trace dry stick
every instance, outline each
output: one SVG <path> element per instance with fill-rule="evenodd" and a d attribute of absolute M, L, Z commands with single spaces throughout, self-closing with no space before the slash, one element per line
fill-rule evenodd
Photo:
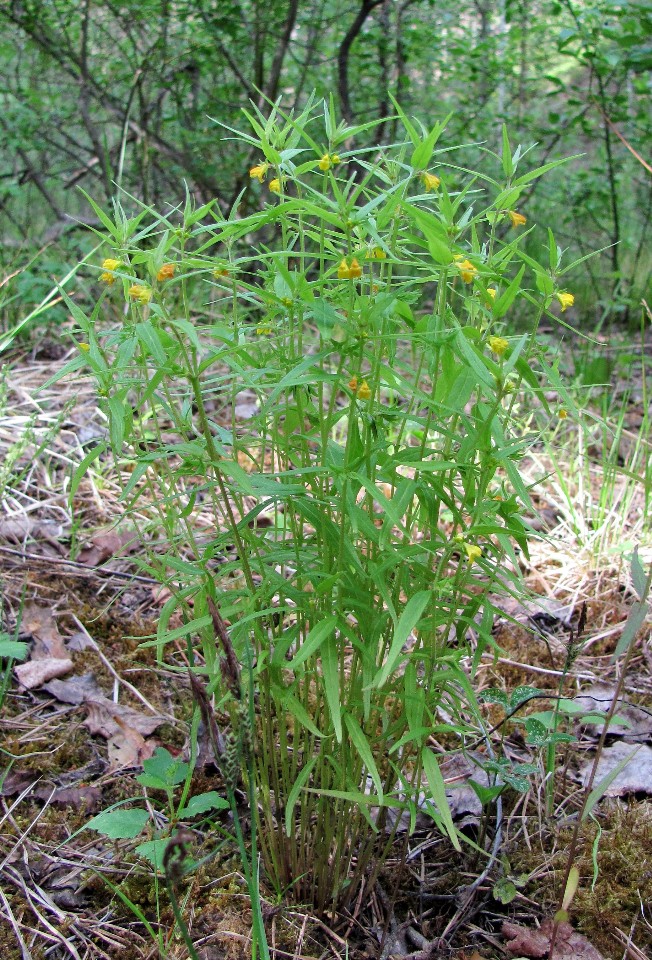
<path fill-rule="evenodd" d="M 67 559 L 47 557 L 42 555 L 29 553 L 0 544 L 0 551 L 18 557 L 23 560 L 29 560 L 75 568 L 87 576 L 108 576 L 160 586 L 159 581 L 154 579 L 126 572 L 117 571 L 100 567 L 90 568 L 85 564 Z"/>

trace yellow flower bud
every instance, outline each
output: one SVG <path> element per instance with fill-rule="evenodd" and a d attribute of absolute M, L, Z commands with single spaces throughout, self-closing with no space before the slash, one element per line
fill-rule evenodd
<path fill-rule="evenodd" d="M 424 185 L 426 193 L 432 190 L 436 190 L 439 186 L 441 182 L 440 178 L 433 174 L 424 171 L 421 175 L 421 179 Z"/>
<path fill-rule="evenodd" d="M 471 283 L 475 274 L 478 272 L 476 267 L 467 259 L 461 259 L 459 256 L 455 259 L 459 261 L 456 265 L 460 273 L 462 280 L 466 283 Z"/>
<path fill-rule="evenodd" d="M 491 351 L 495 354 L 500 357 L 505 353 L 509 345 L 508 340 L 502 337 L 492 336 L 488 338 L 487 342 Z"/>
<path fill-rule="evenodd" d="M 491 287 L 487 289 L 487 293 L 492 301 L 496 300 L 497 292 L 496 288 Z"/>
<path fill-rule="evenodd" d="M 359 399 L 365 401 L 371 398 L 371 390 L 366 380 L 363 380 L 362 384 L 358 387 L 357 395 Z"/>
<path fill-rule="evenodd" d="M 511 210 L 507 212 L 513 228 L 517 228 L 523 225 L 527 222 L 527 218 L 523 215 L 516 211 Z"/>
<path fill-rule="evenodd" d="M 269 182 L 269 191 L 276 194 L 280 194 L 282 189 L 281 181 L 279 178 L 275 178 Z"/>
<path fill-rule="evenodd" d="M 575 299 L 573 294 L 565 292 L 561 292 L 556 295 L 561 307 L 563 313 L 566 309 L 574 304 Z"/>
<path fill-rule="evenodd" d="M 358 380 L 357 376 L 354 375 L 350 380 L 348 384 L 349 388 L 355 393 L 357 391 L 358 385 Z"/>
<path fill-rule="evenodd" d="M 259 182 L 262 183 L 267 173 L 269 166 L 266 162 L 262 164 L 256 165 L 249 170 L 249 175 L 251 179 L 258 179 Z"/>
<path fill-rule="evenodd" d="M 336 154 L 332 154 L 325 153 L 318 162 L 318 166 L 320 170 L 326 172 L 333 166 L 340 162 L 340 157 Z"/>
<path fill-rule="evenodd" d="M 349 265 L 346 259 L 343 259 L 339 265 L 337 273 L 338 279 L 356 279 L 360 277 L 362 273 L 360 265 L 357 259 L 354 257 Z"/>
<path fill-rule="evenodd" d="M 156 278 L 158 282 L 164 281 L 170 279 L 174 276 L 175 268 L 175 264 L 171 263 L 166 264 L 162 265 L 157 274 Z"/>
<path fill-rule="evenodd" d="M 120 261 L 112 258 L 108 258 L 103 261 L 102 266 L 103 272 L 100 276 L 100 281 L 108 285 L 112 285 L 115 281 L 116 278 L 113 272 L 120 267 L 121 263 Z"/>
<path fill-rule="evenodd" d="M 466 552 L 469 564 L 472 564 L 478 560 L 482 555 L 482 548 L 477 545 L 465 543 L 464 548 Z"/>
<path fill-rule="evenodd" d="M 149 303 L 152 297 L 152 289 L 144 285 L 136 284 L 130 287 L 127 294 L 133 299 L 143 304 Z"/>
<path fill-rule="evenodd" d="M 79 342 L 78 345 L 79 349 L 85 352 L 89 352 L 90 351 L 90 347 L 88 343 L 84 342 Z"/>
<path fill-rule="evenodd" d="M 382 260 L 386 259 L 387 255 L 385 251 L 379 246 L 375 246 L 367 251 L 365 255 L 365 259 L 372 260 Z"/>

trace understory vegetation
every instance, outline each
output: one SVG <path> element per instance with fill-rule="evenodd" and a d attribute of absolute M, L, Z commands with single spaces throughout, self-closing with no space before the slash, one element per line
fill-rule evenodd
<path fill-rule="evenodd" d="M 75 4 L 22 2 L 0 16 L 21 39 L 23 64 L 42 67 L 19 108 L 20 70 L 5 93 L 25 125 L 39 123 L 49 149 L 65 151 L 69 130 L 43 115 L 45 87 L 58 90 L 64 64 L 80 82 L 79 129 L 95 159 L 65 184 L 36 147 L 15 149 L 30 183 L 55 213 L 55 236 L 38 254 L 15 220 L 2 285 L 0 416 L 1 712 L 0 942 L 8 958 L 410 957 L 644 957 L 652 946 L 651 679 L 652 478 L 646 249 L 649 165 L 608 113 L 613 104 L 639 134 L 645 125 L 646 44 L 633 16 L 650 16 L 646 4 L 553 4 L 548 16 L 566 24 L 556 40 L 526 24 L 526 5 L 505 5 L 492 32 L 491 11 L 480 5 L 480 39 L 464 45 L 465 11 L 444 23 L 451 42 L 436 70 L 459 42 L 478 110 L 456 74 L 441 97 L 414 63 L 432 28 L 430 4 L 364 3 L 345 36 L 322 7 L 311 25 L 292 2 L 276 47 L 255 3 L 239 10 L 255 25 L 256 76 L 247 80 L 232 52 L 245 50 L 230 4 L 183 3 L 154 29 L 150 64 L 136 80 L 125 72 L 159 3 L 141 4 L 130 25 L 110 3 L 72 25 Z M 543 113 L 528 114 L 538 61 L 554 52 L 546 81 L 576 119 L 558 120 L 571 149 Z M 209 94 L 199 53 L 228 24 L 220 53 L 245 93 L 222 78 L 223 106 Z M 337 74 L 323 72 L 308 95 L 305 77 L 337 47 Z M 172 148 L 185 96 L 194 104 L 183 135 Z M 90 69 L 112 41 L 112 70 Z M 9 190 L 0 215 L 11 218 L 20 201 Z M 83 219 L 83 232 L 61 227 L 70 212 Z M 421 95 L 434 107 L 430 120 L 413 106 Z M 9 143 L 17 136 L 15 117 L 0 124 Z M 155 117 L 147 92 L 162 90 Z M 197 62 L 178 59 L 187 42 Z"/>

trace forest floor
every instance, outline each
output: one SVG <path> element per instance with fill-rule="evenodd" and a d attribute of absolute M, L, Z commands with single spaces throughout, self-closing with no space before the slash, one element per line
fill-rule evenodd
<path fill-rule="evenodd" d="M 39 389 L 65 362 L 67 348 L 47 338 L 15 352 L 8 361 L 4 406 L 0 411 L 0 461 L 8 466 L 0 511 L 0 573 L 5 634 L 30 643 L 28 660 L 12 667 L 0 714 L 0 951 L 4 960 L 187 957 L 162 877 L 134 851 L 135 841 L 102 837 L 84 827 L 92 816 L 144 791 L 135 778 L 158 745 L 181 757 L 187 748 L 193 701 L 186 673 L 157 660 L 155 646 L 141 644 L 153 636 L 164 599 L 158 584 L 135 568 L 128 534 L 114 526 L 121 509 L 117 479 L 108 467 L 81 482 L 69 507 L 70 477 L 92 441 L 106 431 L 92 384 L 83 380 Z M 343 916 L 316 919 L 298 905 L 280 903 L 261 881 L 270 953 L 278 958 L 403 958 L 454 957 L 475 960 L 548 955 L 551 919 L 558 907 L 571 838 L 603 724 L 567 719 L 575 741 L 558 745 L 546 780 L 545 771 L 527 791 L 506 793 L 499 826 L 501 840 L 490 873 L 464 898 L 483 869 L 471 853 L 458 854 L 427 822 L 399 835 L 395 852 L 373 895 Z M 525 466 L 539 481 L 531 524 L 542 533 L 522 567 L 527 596 L 501 603 L 505 615 L 494 623 L 495 648 L 483 655 L 476 677 L 478 689 L 532 686 L 554 697 L 561 693 L 587 711 L 609 709 L 619 678 L 619 662 L 612 657 L 637 599 L 628 556 L 637 543 L 644 570 L 652 564 L 652 536 L 643 483 L 617 472 L 607 480 L 604 433 L 578 447 L 572 425 L 553 463 L 545 448 L 530 450 Z M 556 960 L 650 957 L 652 950 L 652 647 L 649 621 L 638 633 L 617 712 L 628 723 L 610 728 L 594 782 L 622 766 L 580 828 L 576 859 L 580 885 L 569 909 L 570 927 L 562 927 L 554 954 Z M 178 896 L 199 960 L 251 956 L 250 910 L 237 852 L 216 835 L 192 829 L 188 841 L 199 868 L 179 884 Z M 480 803 L 467 782 L 472 768 L 457 759 L 442 767 L 456 824 L 476 840 L 484 828 Z M 647 393 L 630 389 L 618 436 L 617 467 L 630 464 L 650 412 L 642 409 Z M 522 723 L 505 726 L 505 750 L 515 760 L 542 762 L 526 743 Z M 207 760 L 196 769 L 192 791 L 220 790 L 220 775 Z M 625 363 L 613 372 L 615 396 L 627 377 Z M 551 706 L 544 698 L 529 703 L 521 716 Z M 182 668 L 186 650 L 180 642 L 173 659 Z M 497 724 L 502 717 L 499 707 L 489 706 L 488 717 Z M 486 827 L 496 829 L 495 810 Z M 152 813 L 163 825 L 163 808 Z"/>

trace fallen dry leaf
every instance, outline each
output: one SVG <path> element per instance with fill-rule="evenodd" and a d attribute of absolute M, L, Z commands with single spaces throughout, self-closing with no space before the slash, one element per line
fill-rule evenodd
<path fill-rule="evenodd" d="M 119 731 L 111 737 L 108 743 L 108 755 L 110 772 L 130 767 L 142 767 L 144 760 L 148 759 L 153 755 L 156 745 L 146 740 L 141 733 L 122 722 L 116 716 L 115 720 L 119 727 Z"/>
<path fill-rule="evenodd" d="M 80 551 L 78 561 L 88 567 L 95 567 L 115 556 L 125 556 L 134 550 L 138 543 L 137 537 L 133 530 L 127 530 L 120 532 L 114 529 L 109 529 L 95 534 L 91 539 L 91 543 Z"/>
<path fill-rule="evenodd" d="M 554 924 L 554 920 L 546 919 L 538 930 L 506 921 L 502 925 L 502 934 L 508 941 L 505 946 L 512 954 L 533 958 L 546 957 L 549 951 Z M 569 923 L 563 921 L 559 926 L 555 941 L 554 960 L 605 960 L 602 956 L 585 937 L 575 931 Z"/>
<path fill-rule="evenodd" d="M 52 612 L 49 607 L 41 606 L 33 602 L 27 602 L 24 607 L 21 625 L 21 635 L 29 635 L 33 642 L 30 654 L 30 660 L 38 660 L 48 658 L 54 658 L 67 659 L 69 655 L 66 649 L 64 638 L 60 633 Z"/>
<path fill-rule="evenodd" d="M 32 771 L 12 771 L 5 778 L 0 791 L 0 795 L 7 797 L 12 797 L 27 791 L 25 795 L 28 799 L 35 798 L 59 807 L 70 806 L 78 808 L 84 804 L 87 812 L 94 812 L 100 807 L 102 796 L 101 787 L 89 785 L 76 785 L 56 786 L 48 781 L 44 781 Z"/>
<path fill-rule="evenodd" d="M 48 682 L 69 672 L 73 667 L 72 660 L 55 657 L 48 657 L 30 661 L 15 667 L 13 671 L 21 686 L 26 689 L 34 689 Z"/>
<path fill-rule="evenodd" d="M 164 718 L 157 715 L 147 716 L 128 706 L 112 701 L 103 694 L 92 674 L 85 674 L 66 681 L 53 680 L 44 689 L 63 703 L 86 706 L 87 714 L 84 724 L 92 735 L 99 735 L 108 741 L 109 766 L 112 771 L 126 767 L 141 766 L 143 761 L 153 754 L 155 746 L 144 739 L 164 722 Z"/>

